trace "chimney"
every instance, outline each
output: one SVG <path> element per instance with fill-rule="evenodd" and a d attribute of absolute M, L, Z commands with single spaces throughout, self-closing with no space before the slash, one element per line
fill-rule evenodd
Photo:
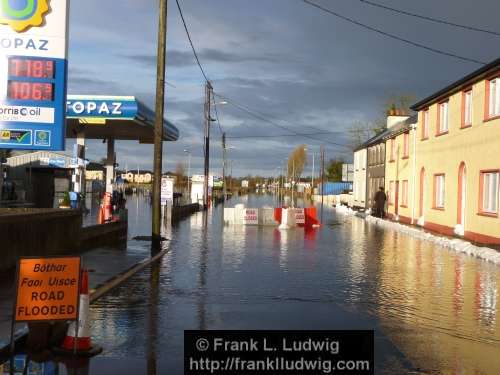
<path fill-rule="evenodd" d="M 404 121 L 410 117 L 407 113 L 403 110 L 393 108 L 388 111 L 387 122 L 387 127 L 388 129 L 394 126 L 399 123 L 399 122 Z"/>

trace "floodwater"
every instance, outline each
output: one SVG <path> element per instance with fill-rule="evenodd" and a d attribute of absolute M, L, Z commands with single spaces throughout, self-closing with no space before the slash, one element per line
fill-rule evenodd
<path fill-rule="evenodd" d="M 500 374 L 500 345 L 499 304 L 500 268 L 465 255 L 388 230 L 377 228 L 356 217 L 345 216 L 325 209 L 325 227 L 308 231 L 298 228 L 282 232 L 272 227 L 222 226 L 222 205 L 206 213 L 199 213 L 165 229 L 169 252 L 160 263 L 135 276 L 92 306 L 91 315 L 93 339 L 105 348 L 104 354 L 91 362 L 91 373 L 127 373 L 170 374 L 183 373 L 183 330 L 188 329 L 375 329 L 376 373 L 386 374 L 423 373 L 474 374 Z M 132 234 L 149 234 L 150 210 L 141 198 L 129 197 L 129 218 Z M 254 195 L 229 201 L 230 206 L 241 201 L 249 208 L 273 203 L 273 196 Z"/>

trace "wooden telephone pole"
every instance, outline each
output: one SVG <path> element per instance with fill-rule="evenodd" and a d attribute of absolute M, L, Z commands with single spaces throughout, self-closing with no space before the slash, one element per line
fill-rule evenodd
<path fill-rule="evenodd" d="M 159 19 L 158 36 L 157 59 L 156 103 L 155 106 L 154 144 L 154 175 L 153 184 L 152 217 L 152 252 L 158 252 L 161 248 L 161 201 L 160 197 L 161 189 L 162 167 L 163 139 L 164 108 L 165 86 L 166 52 L 167 18 L 167 0 L 159 0 Z"/>
<path fill-rule="evenodd" d="M 204 196 L 203 201 L 205 210 L 208 209 L 209 199 L 209 164 L 210 132 L 210 124 L 212 120 L 211 115 L 211 99 L 213 88 L 210 82 L 207 80 L 205 87 L 205 102 L 204 107 L 205 119 L 205 123 L 204 154 Z"/>

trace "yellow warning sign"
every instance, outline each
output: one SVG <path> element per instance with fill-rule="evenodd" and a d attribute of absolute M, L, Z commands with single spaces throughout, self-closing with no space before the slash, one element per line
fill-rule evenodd
<path fill-rule="evenodd" d="M 78 311 L 80 273 L 81 257 L 55 257 L 53 258 L 22 258 L 19 262 L 15 312 L 15 321 L 76 320 Z"/>

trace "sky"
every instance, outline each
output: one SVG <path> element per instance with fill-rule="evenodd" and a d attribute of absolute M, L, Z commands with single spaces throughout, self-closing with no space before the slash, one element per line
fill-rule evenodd
<path fill-rule="evenodd" d="M 441 55 L 388 38 L 323 12 L 298 0 L 179 0 L 196 50 L 216 93 L 261 114 L 273 124 L 251 116 L 230 104 L 219 104 L 217 108 L 221 125 L 227 136 L 228 159 L 232 160 L 233 175 L 275 175 L 295 146 L 306 144 L 309 161 L 304 174 L 311 174 L 313 153 L 317 163 L 320 145 L 324 144 L 327 159 L 338 157 L 351 161 L 349 128 L 356 122 L 374 121 L 382 116 L 384 103 L 393 95 L 412 94 L 419 100 L 482 66 Z M 134 95 L 154 109 L 158 12 L 158 0 L 87 0 L 71 2 L 69 48 L 69 94 Z M 168 0 L 167 28 L 167 77 L 165 115 L 181 132 L 179 141 L 164 143 L 163 170 L 174 170 L 178 163 L 188 164 L 187 149 L 191 154 L 191 174 L 203 173 L 203 123 L 204 79 L 195 61 L 174 0 Z M 499 57 L 500 37 L 456 28 L 389 12 L 357 0 L 313 0 L 318 4 L 367 25 L 440 50 L 487 62 Z M 500 1 L 492 0 L 372 0 L 388 6 L 499 32 Z M 122 140 L 116 145 L 119 168 L 152 169 L 153 146 Z M 210 167 L 214 173 L 222 173 L 221 133 L 216 123 L 212 123 Z M 88 140 L 87 157 L 97 161 L 106 155 L 105 144 Z M 321 130 L 332 133 L 307 137 L 268 137 L 274 135 L 298 133 L 314 133 Z M 245 136 L 265 136 L 261 138 L 230 138 Z M 71 150 L 71 139 L 66 148 Z"/>

